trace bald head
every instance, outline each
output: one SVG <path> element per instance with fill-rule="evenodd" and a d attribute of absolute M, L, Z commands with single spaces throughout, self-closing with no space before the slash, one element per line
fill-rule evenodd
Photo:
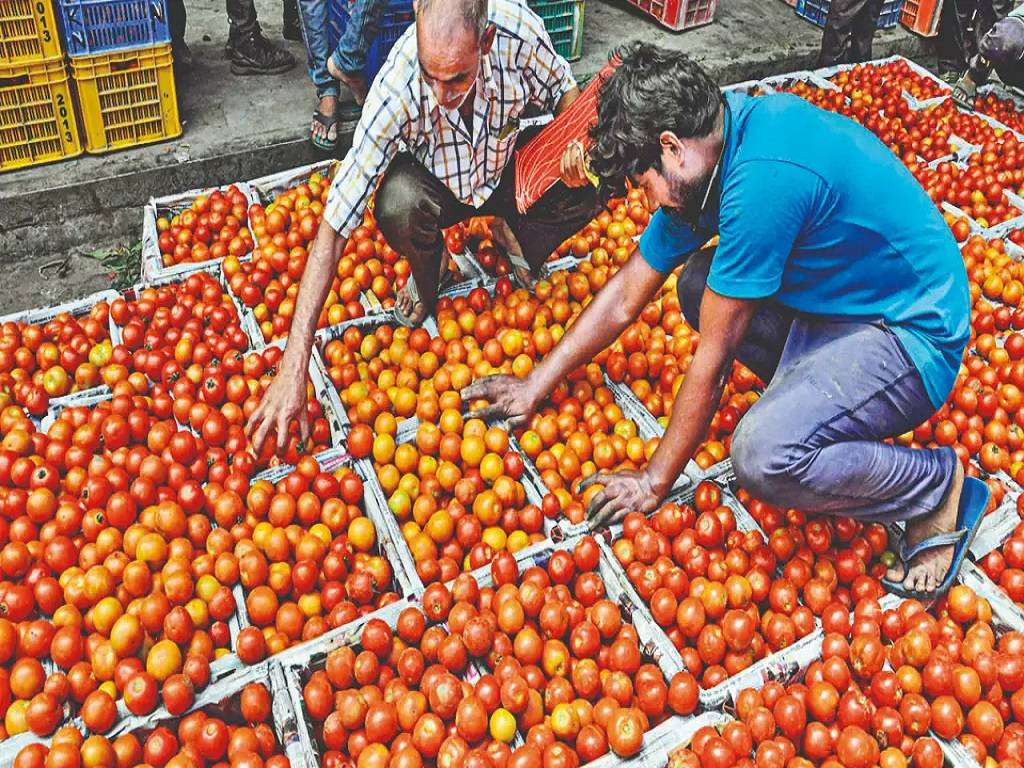
<path fill-rule="evenodd" d="M 488 0 L 418 0 L 416 8 L 418 35 L 425 35 L 432 41 L 442 41 L 455 42 L 452 37 L 460 37 L 467 33 L 478 41 L 482 37 L 487 27 L 488 11 Z"/>
<path fill-rule="evenodd" d="M 423 79 L 431 88 L 439 104 L 448 109 L 455 109 L 462 104 L 473 90 L 480 67 L 481 57 L 488 54 L 494 39 L 495 28 L 488 23 L 488 0 L 419 0 L 416 4 L 416 29 L 418 58 Z"/>

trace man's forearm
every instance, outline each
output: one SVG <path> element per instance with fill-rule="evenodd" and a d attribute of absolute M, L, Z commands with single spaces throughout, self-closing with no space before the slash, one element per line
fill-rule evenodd
<path fill-rule="evenodd" d="M 704 438 L 719 403 L 726 379 L 732 364 L 732 355 L 709 353 L 702 354 L 699 346 L 673 404 L 672 413 L 666 431 L 648 465 L 647 471 L 660 498 L 669 491 Z"/>
<path fill-rule="evenodd" d="M 308 362 L 320 315 L 335 276 L 338 262 L 345 242 L 326 221 L 322 221 L 301 281 L 285 354 L 285 362 L 292 365 L 305 366 Z"/>

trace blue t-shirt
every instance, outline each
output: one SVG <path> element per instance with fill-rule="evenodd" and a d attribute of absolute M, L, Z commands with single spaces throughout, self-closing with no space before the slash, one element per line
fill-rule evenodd
<path fill-rule="evenodd" d="M 897 336 L 920 373 L 930 399 L 938 408 L 951 391 L 969 335 L 970 297 L 965 267 L 955 241 L 938 210 L 912 175 L 872 133 L 850 119 L 817 108 L 797 96 L 786 94 L 757 97 L 727 92 L 724 148 L 718 176 L 696 228 L 660 209 L 654 215 L 638 246 L 642 256 L 657 271 L 668 273 L 717 233 L 721 238 L 711 264 L 708 286 L 721 295 L 741 299 L 770 298 L 799 312 L 834 319 L 885 323 Z"/>

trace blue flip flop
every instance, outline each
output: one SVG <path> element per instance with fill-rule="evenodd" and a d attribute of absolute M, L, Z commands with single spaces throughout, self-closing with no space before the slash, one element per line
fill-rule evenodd
<path fill-rule="evenodd" d="M 904 568 L 904 578 L 909 571 L 910 562 L 919 554 L 927 550 L 943 546 L 954 545 L 953 560 L 944 578 L 934 592 L 924 592 L 905 588 L 902 582 L 893 581 L 883 577 L 880 582 L 886 590 L 902 597 L 927 602 L 941 597 L 952 587 L 987 509 L 989 498 L 989 489 L 984 482 L 975 478 L 967 477 L 964 482 L 958 508 L 957 526 L 955 531 L 933 535 L 910 547 L 901 539 L 897 554 Z"/>

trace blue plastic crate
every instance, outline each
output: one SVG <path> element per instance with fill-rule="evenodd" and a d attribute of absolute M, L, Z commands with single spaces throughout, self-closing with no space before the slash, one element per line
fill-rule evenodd
<path fill-rule="evenodd" d="M 797 0 L 795 7 L 796 14 L 801 17 L 820 27 L 824 27 L 826 22 L 830 5 L 830 0 Z M 904 0 L 885 0 L 878 19 L 877 29 L 886 29 L 894 27 L 898 24 Z"/>
<path fill-rule="evenodd" d="M 372 82 L 384 63 L 392 47 L 414 20 L 412 0 L 392 0 L 382 15 L 380 27 L 377 35 L 370 45 L 367 52 L 364 73 L 368 83 Z M 328 39 L 332 52 L 347 27 L 350 16 L 349 8 L 353 4 L 346 0 L 328 0 Z"/>
<path fill-rule="evenodd" d="M 61 17 L 68 54 L 73 57 L 169 43 L 170 37 L 166 0 L 58 0 L 57 4 Z"/>

